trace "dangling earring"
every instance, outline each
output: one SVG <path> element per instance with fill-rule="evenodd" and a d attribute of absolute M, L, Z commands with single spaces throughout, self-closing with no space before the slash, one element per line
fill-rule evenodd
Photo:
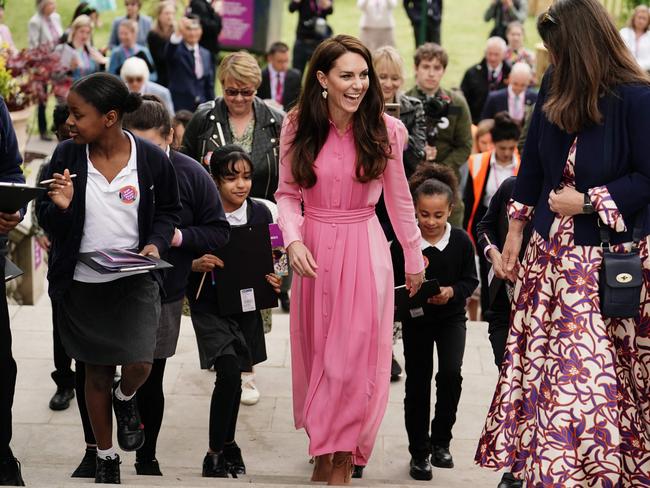
<path fill-rule="evenodd" d="M 323 92 L 322 90 L 321 94 L 324 100 L 326 100 L 328 96 L 328 92 L 326 88 L 323 88 Z"/>

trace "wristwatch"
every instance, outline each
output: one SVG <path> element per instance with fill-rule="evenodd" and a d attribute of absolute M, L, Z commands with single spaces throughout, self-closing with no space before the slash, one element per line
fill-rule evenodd
<path fill-rule="evenodd" d="M 584 201 L 582 209 L 582 213 L 585 214 L 591 214 L 595 212 L 595 210 L 590 199 L 589 193 L 585 193 L 584 196 Z"/>

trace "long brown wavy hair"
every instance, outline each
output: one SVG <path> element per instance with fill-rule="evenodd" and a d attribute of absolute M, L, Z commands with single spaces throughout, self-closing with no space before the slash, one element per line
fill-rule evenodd
<path fill-rule="evenodd" d="M 356 38 L 348 35 L 339 35 L 322 42 L 316 49 L 311 59 L 302 94 L 296 107 L 289 115 L 296 127 L 295 136 L 289 145 L 292 156 L 292 175 L 296 183 L 305 188 L 313 187 L 317 180 L 314 165 L 316 158 L 326 141 L 330 128 L 327 101 L 321 96 L 322 88 L 317 79 L 317 72 L 329 73 L 338 58 L 349 52 L 359 54 L 367 62 L 369 87 L 358 109 L 354 115 L 352 124 L 357 157 L 356 166 L 356 176 L 359 182 L 368 182 L 381 176 L 385 170 L 390 153 L 390 147 L 386 126 L 383 118 L 384 102 L 380 84 L 373 67 L 371 55 L 367 48 Z"/>
<path fill-rule="evenodd" d="M 551 56 L 553 69 L 543 110 L 548 120 L 567 132 L 574 133 L 585 127 L 602 123 L 602 114 L 598 107 L 599 98 L 610 93 L 620 84 L 650 84 L 650 79 L 634 59 L 625 45 L 606 9 L 596 0 L 555 0 L 551 7 L 537 19 L 537 27 L 541 37 Z"/>

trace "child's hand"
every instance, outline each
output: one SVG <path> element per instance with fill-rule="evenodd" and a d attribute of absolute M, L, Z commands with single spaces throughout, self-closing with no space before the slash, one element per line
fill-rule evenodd
<path fill-rule="evenodd" d="M 69 170 L 65 169 L 63 174 L 55 173 L 51 176 L 56 180 L 50 184 L 48 195 L 53 203 L 61 210 L 66 210 L 70 205 L 72 201 L 74 193 L 74 190 Z"/>
<path fill-rule="evenodd" d="M 493 268 L 495 276 L 500 279 L 506 279 L 506 274 L 504 268 L 503 269 L 502 257 L 501 253 L 495 248 L 491 248 L 488 252 L 488 256 Z"/>
<path fill-rule="evenodd" d="M 428 303 L 436 305 L 442 305 L 446 304 L 453 298 L 454 294 L 453 287 L 441 287 L 439 294 L 432 297 L 427 300 Z"/>
<path fill-rule="evenodd" d="M 160 259 L 160 256 L 158 248 L 153 244 L 148 244 L 142 249 L 143 250 L 139 253 L 144 256 L 151 256 L 155 258 Z"/>
<path fill-rule="evenodd" d="M 224 262 L 219 258 L 211 254 L 204 254 L 201 258 L 193 260 L 192 265 L 192 271 L 197 272 L 209 272 L 213 271 L 215 267 L 224 268 Z"/>
<path fill-rule="evenodd" d="M 267 274 L 266 277 L 267 280 L 272 287 L 275 293 L 278 294 L 282 291 L 280 289 L 282 281 L 282 278 L 276 274 L 272 273 L 273 274 Z"/>

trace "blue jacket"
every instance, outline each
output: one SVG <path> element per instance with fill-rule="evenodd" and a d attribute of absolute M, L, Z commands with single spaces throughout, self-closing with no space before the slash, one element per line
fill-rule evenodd
<path fill-rule="evenodd" d="M 480 118 L 480 120 L 489 119 L 493 119 L 496 114 L 502 111 L 508 111 L 508 88 L 503 88 L 489 94 L 482 111 Z M 526 107 L 534 105 L 537 100 L 537 93 L 530 89 L 527 89 L 525 96 L 525 105 Z"/>
<path fill-rule="evenodd" d="M 177 43 L 168 42 L 165 49 L 165 56 L 168 68 L 168 87 L 171 93 L 175 111 L 184 109 L 194 112 L 199 104 L 214 99 L 214 68 L 210 52 L 202 47 L 198 46 L 203 65 L 204 76 L 200 79 L 196 79 L 194 55 L 183 42 Z"/>
<path fill-rule="evenodd" d="M 576 189 L 583 193 L 591 188 L 605 185 L 625 220 L 627 233 L 613 234 L 612 243 L 631 241 L 631 235 L 637 213 L 645 212 L 644 236 L 650 233 L 650 224 L 646 210 L 650 202 L 650 155 L 648 149 L 648 140 L 650 133 L 650 86 L 634 85 L 621 85 L 615 91 L 616 95 L 608 95 L 601 98 L 599 105 L 604 123 L 585 128 L 578 134 L 570 134 L 562 130 L 547 119 L 542 110 L 551 73 L 546 72 L 531 122 L 513 197 L 518 202 L 535 207 L 533 222 L 535 230 L 546 240 L 555 215 L 548 206 L 548 194 L 560 184 L 568 153 L 574 139 L 578 136 L 575 170 Z M 597 214 L 586 215 L 580 214 L 574 217 L 575 235 L 574 242 L 578 245 L 600 245 Z M 604 154 L 606 134 L 611 142 L 609 154 Z"/>
<path fill-rule="evenodd" d="M 3 98 L 0 96 L 0 182 L 20 183 L 24 183 L 25 181 L 21 168 L 22 158 L 18 149 L 18 145 L 16 137 L 8 110 Z M 4 254 L 7 240 L 7 236 L 0 233 L 0 255 Z"/>
<path fill-rule="evenodd" d="M 48 272 L 49 294 L 53 300 L 61 298 L 72 281 L 78 258 L 85 220 L 85 202 L 88 168 L 85 144 L 76 144 L 70 139 L 59 144 L 52 155 L 48 172 L 44 177 L 49 179 L 53 173 L 62 173 L 66 168 L 77 177 L 73 180 L 74 194 L 71 205 L 66 211 L 62 211 L 46 196 L 39 202 L 37 212 L 38 220 L 43 229 L 53 238 Z M 169 159 L 161 149 L 149 142 L 134 136 L 136 142 L 138 177 L 141 194 L 138 210 L 139 242 L 139 249 L 150 243 L 156 245 L 161 255 L 167 252 L 173 236 L 175 227 L 179 224 L 179 214 L 181 210 L 177 180 L 173 167 Z M 162 285 L 162 273 L 152 272 L 155 279 Z"/>

